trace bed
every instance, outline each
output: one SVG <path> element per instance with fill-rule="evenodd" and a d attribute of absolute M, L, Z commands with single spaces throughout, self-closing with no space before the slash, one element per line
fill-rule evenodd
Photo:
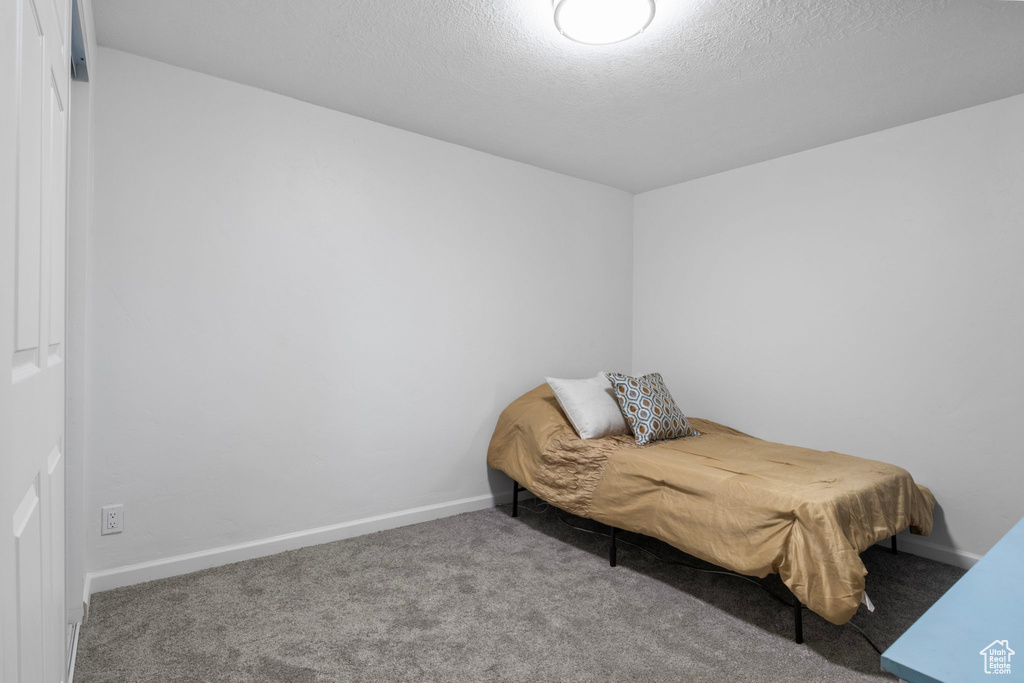
<path fill-rule="evenodd" d="M 523 488 L 564 511 L 620 529 L 655 537 L 693 556 L 747 576 L 763 577 L 775 572 L 797 599 L 797 641 L 802 639 L 799 620 L 801 604 L 834 624 L 843 624 L 854 615 L 862 601 L 867 571 L 859 556 L 867 548 L 908 528 L 913 534 L 931 533 L 935 500 L 928 489 L 915 483 L 908 471 L 894 465 L 838 453 L 813 450 L 764 441 L 711 421 L 688 418 L 701 435 L 637 446 L 630 435 L 581 440 L 562 411 L 550 387 L 545 383 L 514 401 L 502 412 L 488 449 L 488 464 L 513 478 L 516 492 Z"/>

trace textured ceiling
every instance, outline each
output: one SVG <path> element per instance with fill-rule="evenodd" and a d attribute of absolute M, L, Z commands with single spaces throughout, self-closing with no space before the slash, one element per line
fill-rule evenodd
<path fill-rule="evenodd" d="M 607 47 L 573 43 L 554 31 L 549 0 L 93 0 L 99 44 L 250 85 L 466 146 L 637 193 L 1024 92 L 1024 3 L 989 0 L 659 0 L 656 19 L 642 36 Z"/>

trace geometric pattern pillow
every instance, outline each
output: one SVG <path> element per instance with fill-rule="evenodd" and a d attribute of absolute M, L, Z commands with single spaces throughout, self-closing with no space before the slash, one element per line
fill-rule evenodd
<path fill-rule="evenodd" d="M 638 445 L 644 445 L 652 441 L 673 439 L 700 435 L 692 427 L 672 397 L 659 373 L 653 373 L 639 377 L 633 377 L 618 373 L 610 373 L 606 375 L 612 385 L 614 394 Z"/>

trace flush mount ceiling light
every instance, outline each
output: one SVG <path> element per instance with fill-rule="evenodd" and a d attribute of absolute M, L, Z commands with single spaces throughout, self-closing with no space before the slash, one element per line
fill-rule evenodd
<path fill-rule="evenodd" d="M 563 35 L 577 42 L 596 45 L 620 42 L 639 34 L 652 22 L 655 12 L 655 0 L 553 0 L 555 26 Z"/>

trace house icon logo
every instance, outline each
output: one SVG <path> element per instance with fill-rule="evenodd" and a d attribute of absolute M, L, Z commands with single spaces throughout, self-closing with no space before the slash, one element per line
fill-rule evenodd
<path fill-rule="evenodd" d="M 984 659 L 984 674 L 1011 674 L 1011 658 L 1015 653 L 1009 646 L 1007 640 L 995 640 L 980 652 Z"/>

